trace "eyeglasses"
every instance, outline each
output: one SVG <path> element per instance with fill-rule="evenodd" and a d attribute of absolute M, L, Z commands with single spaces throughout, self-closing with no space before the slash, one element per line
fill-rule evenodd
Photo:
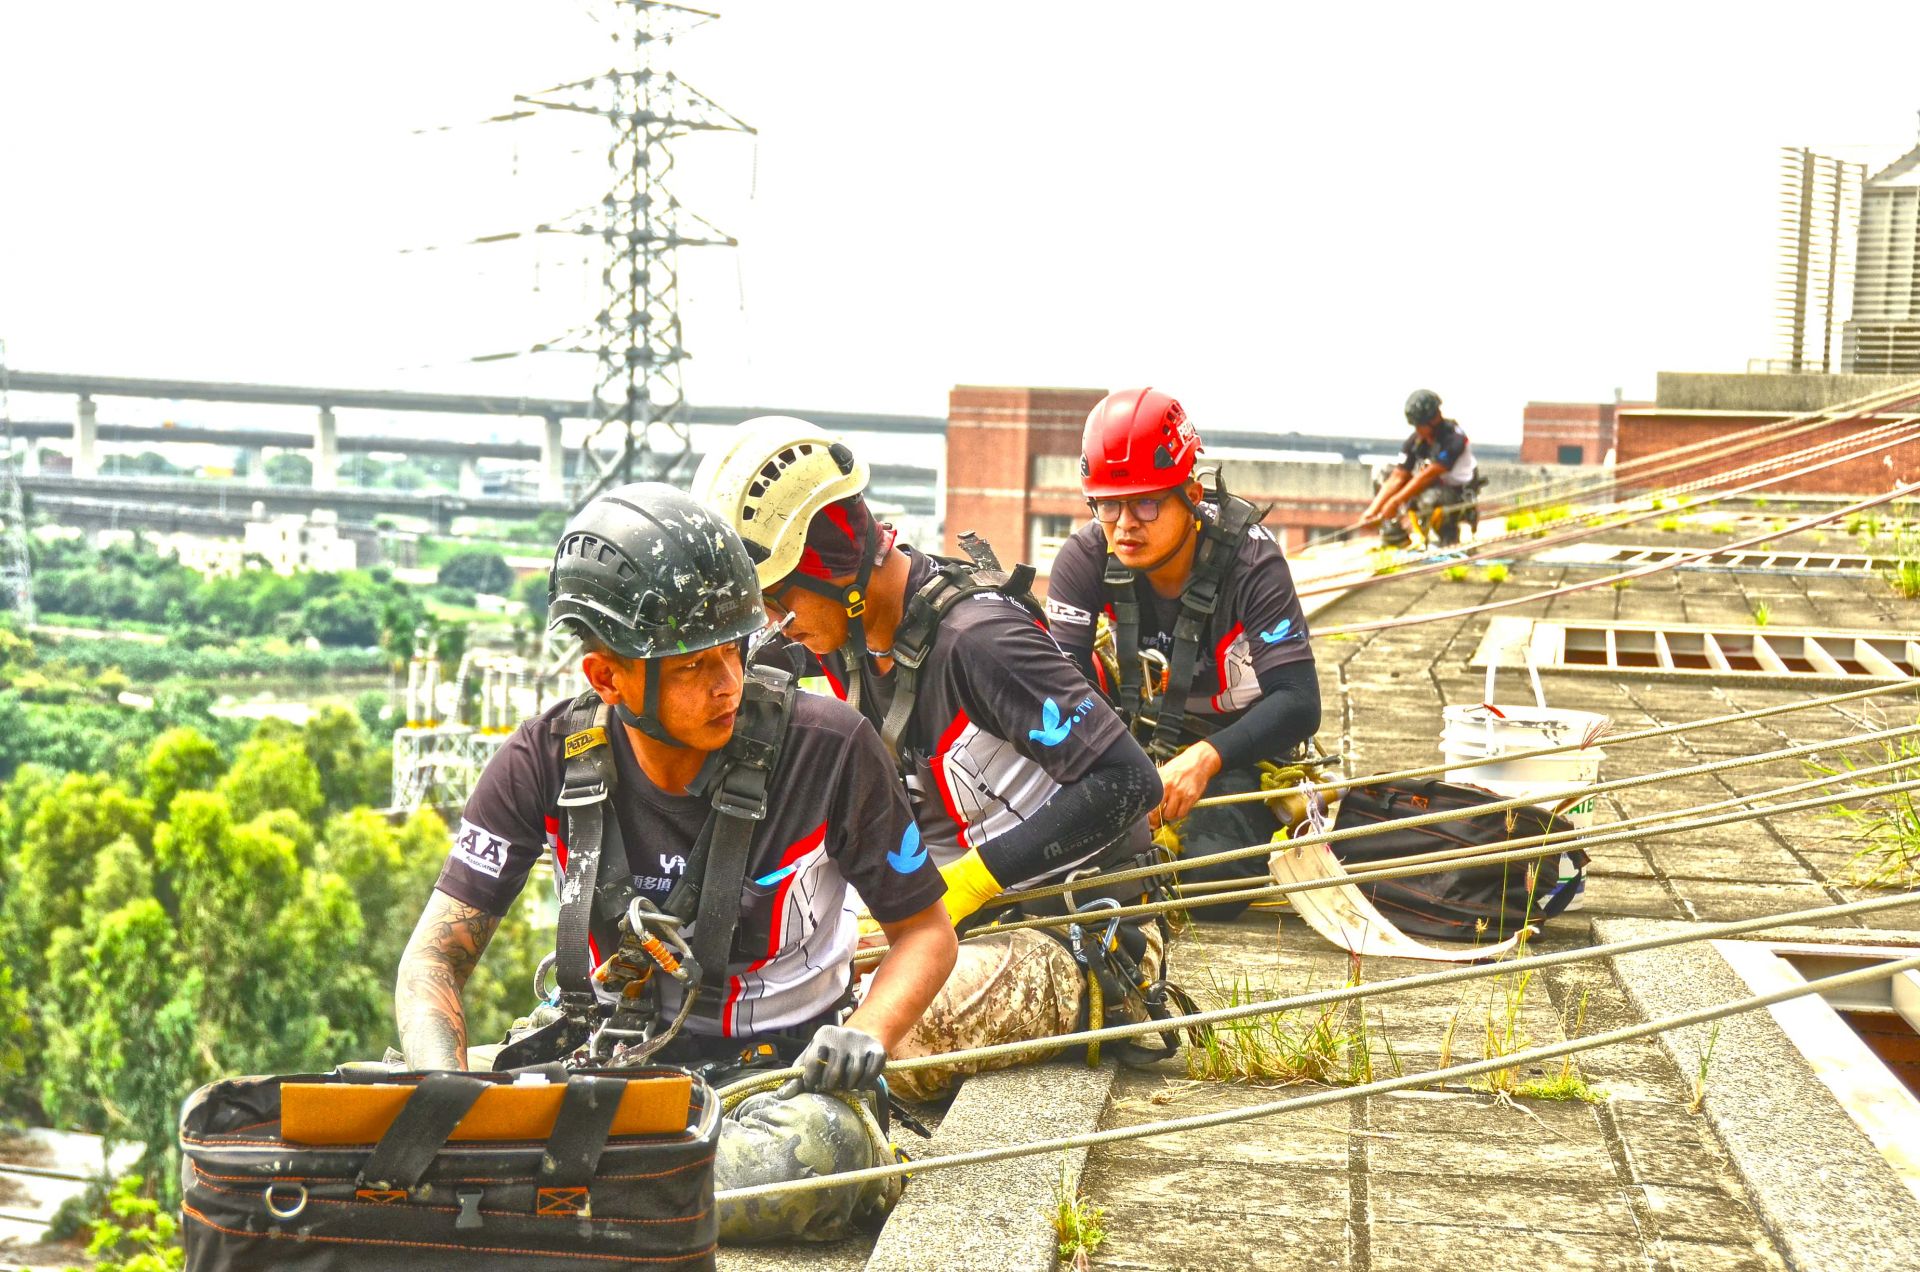
<path fill-rule="evenodd" d="M 1088 499 L 1087 503 L 1097 520 L 1108 524 L 1115 523 L 1120 519 L 1123 507 L 1130 509 L 1133 519 L 1141 523 L 1151 523 L 1158 518 L 1163 503 L 1172 496 L 1163 494 L 1158 495 L 1120 499 Z"/>
<path fill-rule="evenodd" d="M 781 625 L 792 618 L 792 611 L 778 598 L 789 591 L 787 586 L 762 593 L 763 606 L 770 620 Z"/>

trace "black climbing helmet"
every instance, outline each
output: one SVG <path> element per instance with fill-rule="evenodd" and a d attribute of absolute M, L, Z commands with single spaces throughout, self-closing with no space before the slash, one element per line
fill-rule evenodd
<path fill-rule="evenodd" d="M 1419 389 L 1410 394 L 1405 405 L 1405 415 L 1410 426 L 1417 427 L 1431 423 L 1438 419 L 1441 406 L 1441 398 L 1431 390 Z"/>
<path fill-rule="evenodd" d="M 617 488 L 591 500 L 568 522 L 558 544 L 549 578 L 549 624 L 631 659 L 657 660 L 744 641 L 765 625 L 755 567 L 739 537 L 726 521 L 676 488 L 661 483 L 636 483 Z M 657 723 L 658 676 L 647 675 L 644 707 L 639 716 L 620 706 L 617 713 L 627 723 L 660 740 L 674 742 Z"/>

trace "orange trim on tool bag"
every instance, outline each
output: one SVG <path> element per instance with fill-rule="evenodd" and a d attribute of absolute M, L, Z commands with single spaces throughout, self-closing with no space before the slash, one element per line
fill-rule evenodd
<path fill-rule="evenodd" d="M 709 1213 L 708 1207 L 688 1215 L 659 1218 L 633 1218 L 572 1215 L 572 1217 L 587 1217 L 596 1224 L 638 1226 L 659 1226 L 700 1221 Z M 199 1186 L 210 1192 L 224 1196 L 250 1199 L 258 1195 L 255 1189 L 230 1189 L 212 1183 L 203 1175 Z M 495 1208 L 480 1208 L 478 1213 L 484 1216 L 521 1219 L 547 1217 L 546 1212 L 530 1213 L 511 1209 Z M 370 1205 L 384 1206 L 392 1203 L 376 1201 L 359 1201 L 342 1198 L 326 1198 L 309 1196 L 307 1204 L 343 1206 Z M 440 1206 L 417 1202 L 407 1208 L 426 1213 L 459 1214 L 462 1208 L 456 1206 Z M 378 1190 L 356 1190 L 356 1197 L 361 1192 L 374 1192 Z M 409 1195 L 401 1191 L 395 1195 L 403 1198 Z M 469 1180 L 460 1182 L 498 1182 Z"/>
<path fill-rule="evenodd" d="M 590 1193 L 587 1187 L 541 1187 L 536 1190 L 536 1215 L 588 1215 L 590 1211 Z"/>
<path fill-rule="evenodd" d="M 182 1205 L 182 1211 L 186 1216 L 218 1232 L 242 1238 L 300 1243 L 315 1242 L 319 1243 L 448 1250 L 461 1253 L 521 1255 L 535 1257 L 622 1263 L 645 1263 L 662 1264 L 685 1263 L 712 1253 L 718 1243 L 711 1243 L 698 1249 L 672 1256 L 613 1255 L 460 1245 L 447 1243 L 373 1239 L 285 1233 L 277 1231 L 252 1232 L 228 1227 L 215 1222 L 189 1205 Z"/>

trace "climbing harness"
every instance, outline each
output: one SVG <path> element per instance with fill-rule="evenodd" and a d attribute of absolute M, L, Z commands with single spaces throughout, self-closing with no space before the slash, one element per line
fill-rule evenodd
<path fill-rule="evenodd" d="M 1041 623 L 1043 611 L 1031 593 L 1035 575 L 1033 567 L 1022 562 L 1007 572 L 1001 566 L 990 544 L 971 531 L 958 537 L 968 561 L 937 561 L 931 576 L 908 598 L 889 653 L 895 664 L 892 701 L 877 726 L 881 739 L 904 775 L 911 771 L 914 757 L 901 744 L 918 699 L 918 680 L 945 618 L 960 602 L 986 593 L 1000 594 L 1023 608 Z M 864 650 L 859 661 L 849 659 L 849 692 L 865 661 Z"/>
<path fill-rule="evenodd" d="M 664 906 L 657 907 L 635 889 L 612 800 L 617 779 L 607 732 L 608 706 L 591 693 L 579 697 L 565 717 L 564 774 L 558 805 L 565 811 L 567 851 L 554 955 L 536 971 L 535 990 L 547 1009 L 547 1022 L 501 1049 L 494 1068 L 505 1069 L 579 1055 L 598 1066 L 641 1064 L 671 1041 L 697 1009 L 722 1032 L 731 957 L 739 938 L 741 900 L 754 828 L 766 815 L 769 784 L 784 745 L 795 693 L 790 672 L 750 663 L 734 732 L 725 747 L 711 756 L 694 786 L 711 788 L 711 811 Z M 589 933 L 597 926 L 620 932 L 618 948 L 597 963 L 590 954 Z M 677 985 L 680 1003 L 669 1019 L 663 1010 L 665 979 Z M 558 986 L 549 991 L 544 980 L 550 969 Z"/>
<path fill-rule="evenodd" d="M 1158 692 L 1153 691 L 1152 666 L 1142 660 L 1139 646 L 1140 608 L 1136 590 L 1138 575 L 1109 553 L 1103 573 L 1109 605 L 1118 678 L 1115 708 L 1156 763 L 1164 763 L 1180 751 L 1189 728 L 1187 701 L 1198 665 L 1201 642 L 1247 534 L 1261 519 L 1261 511 L 1248 501 L 1230 493 L 1217 470 L 1201 475 L 1212 478 L 1213 487 L 1201 500 L 1218 506 L 1217 516 L 1207 517 L 1179 494 L 1195 517 L 1200 537 L 1187 583 L 1183 589 L 1170 652 L 1160 667 Z"/>

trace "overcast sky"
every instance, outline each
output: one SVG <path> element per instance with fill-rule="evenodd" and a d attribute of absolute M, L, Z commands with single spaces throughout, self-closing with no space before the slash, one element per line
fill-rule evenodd
<path fill-rule="evenodd" d="M 690 397 L 701 402 L 940 413 L 955 382 L 1165 386 L 1206 426 L 1388 433 L 1410 388 L 1432 386 L 1471 431 L 1512 438 L 1526 400 L 1649 395 L 1658 369 L 1735 370 L 1772 353 L 1778 147 L 1803 144 L 1884 165 L 1916 142 L 1920 3 L 1349 4 L 1053 2 L 930 4 L 739 0 L 675 47 L 684 77 L 761 130 L 758 138 L 702 137 L 681 149 L 682 199 L 743 240 L 741 250 L 683 254 Z M 598 309 L 598 272 L 571 238 L 527 246 L 455 247 L 469 236 L 522 227 L 595 201 L 604 188 L 602 123 L 579 117 L 418 133 L 510 109 L 512 95 L 612 66 L 604 0 L 342 0 L 327 6 L 0 0 L 0 331 L 16 367 L 106 374 L 586 395 L 590 359 L 543 357 L 476 366 L 466 359 L 554 337 Z"/>

